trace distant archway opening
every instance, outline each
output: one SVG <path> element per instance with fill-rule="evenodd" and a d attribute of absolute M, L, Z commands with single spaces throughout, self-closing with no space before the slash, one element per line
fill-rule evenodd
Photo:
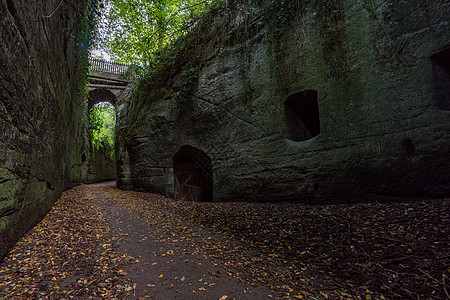
<path fill-rule="evenodd" d="M 113 106 L 115 106 L 116 102 L 116 97 L 110 90 L 103 88 L 97 88 L 99 89 L 94 89 L 88 92 L 88 111 L 90 111 L 93 106 L 99 103 L 103 102 L 107 102 L 111 104 Z"/>
<path fill-rule="evenodd" d="M 109 155 L 113 160 L 115 156 L 115 136 L 116 114 L 116 110 L 114 106 L 108 102 L 101 102 L 96 104 L 90 109 L 89 116 L 90 127 L 89 127 L 91 145 L 94 150 L 102 150 L 105 155 Z"/>
<path fill-rule="evenodd" d="M 181 147 L 177 153 L 173 157 L 174 178 L 175 184 L 175 199 L 179 199 L 189 201 L 211 201 L 213 194 L 213 181 L 211 159 L 202 150 L 186 145 Z"/>
<path fill-rule="evenodd" d="M 431 56 L 433 67 L 433 71 L 436 85 L 437 95 L 437 105 L 439 109 L 446 110 L 450 110 L 450 47 Z"/>
<path fill-rule="evenodd" d="M 290 139 L 297 141 L 302 141 L 310 139 L 316 136 L 320 133 L 320 125 L 317 90 L 307 90 L 292 95 L 288 97 L 284 104 L 286 113 L 290 136 Z"/>

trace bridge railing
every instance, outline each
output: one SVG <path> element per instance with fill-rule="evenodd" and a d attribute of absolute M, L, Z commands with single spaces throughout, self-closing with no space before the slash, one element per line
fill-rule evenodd
<path fill-rule="evenodd" d="M 132 80 L 136 77 L 135 67 L 130 65 L 119 63 L 108 61 L 102 59 L 98 59 L 90 57 L 89 60 L 89 72 L 99 72 L 110 73 L 119 75 L 123 75 L 124 78 Z"/>

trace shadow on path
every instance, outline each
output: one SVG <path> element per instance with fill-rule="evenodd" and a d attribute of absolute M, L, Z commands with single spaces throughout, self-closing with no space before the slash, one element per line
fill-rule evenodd
<path fill-rule="evenodd" d="M 226 238 L 185 221 L 181 221 L 175 224 L 164 217 L 171 212 L 151 206 L 147 194 L 146 200 L 139 197 L 129 197 L 129 193 L 137 193 L 117 190 L 114 183 L 103 183 L 90 186 L 95 196 L 94 200 L 101 209 L 104 217 L 114 229 L 114 233 L 120 237 L 117 250 L 138 260 L 130 267 L 125 269 L 127 279 L 134 288 L 131 296 L 139 298 L 147 296 L 158 299 L 264 299 L 270 292 L 267 288 L 260 286 L 249 286 L 229 275 L 226 270 L 219 266 L 214 258 L 209 258 L 206 253 L 201 250 L 198 243 L 205 239 L 225 242 Z M 157 200 L 160 196 L 149 194 Z"/>
<path fill-rule="evenodd" d="M 65 192 L 42 221 L 22 237 L 0 264 L 0 299 L 240 299 L 264 299 L 268 297 L 282 299 L 449 299 L 450 210 L 449 198 L 397 203 L 374 203 L 314 205 L 295 203 L 244 203 L 194 202 L 178 201 L 154 194 L 118 190 L 113 182 L 79 186 Z"/>

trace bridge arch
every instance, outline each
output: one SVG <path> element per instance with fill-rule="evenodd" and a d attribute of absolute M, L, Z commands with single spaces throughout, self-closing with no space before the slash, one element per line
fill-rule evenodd
<path fill-rule="evenodd" d="M 88 111 L 90 111 L 93 106 L 98 103 L 103 102 L 107 102 L 114 106 L 115 108 L 116 104 L 116 95 L 108 89 L 104 88 L 98 88 L 96 89 L 90 90 L 88 93 Z"/>

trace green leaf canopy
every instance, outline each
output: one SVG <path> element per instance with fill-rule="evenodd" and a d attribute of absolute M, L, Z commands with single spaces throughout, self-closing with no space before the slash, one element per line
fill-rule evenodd
<path fill-rule="evenodd" d="M 212 0 L 105 0 L 103 16 L 99 24 L 99 30 L 96 47 L 109 53 L 115 61 L 143 66 L 148 66 L 157 53 L 177 38 L 187 33 L 206 10 Z"/>

